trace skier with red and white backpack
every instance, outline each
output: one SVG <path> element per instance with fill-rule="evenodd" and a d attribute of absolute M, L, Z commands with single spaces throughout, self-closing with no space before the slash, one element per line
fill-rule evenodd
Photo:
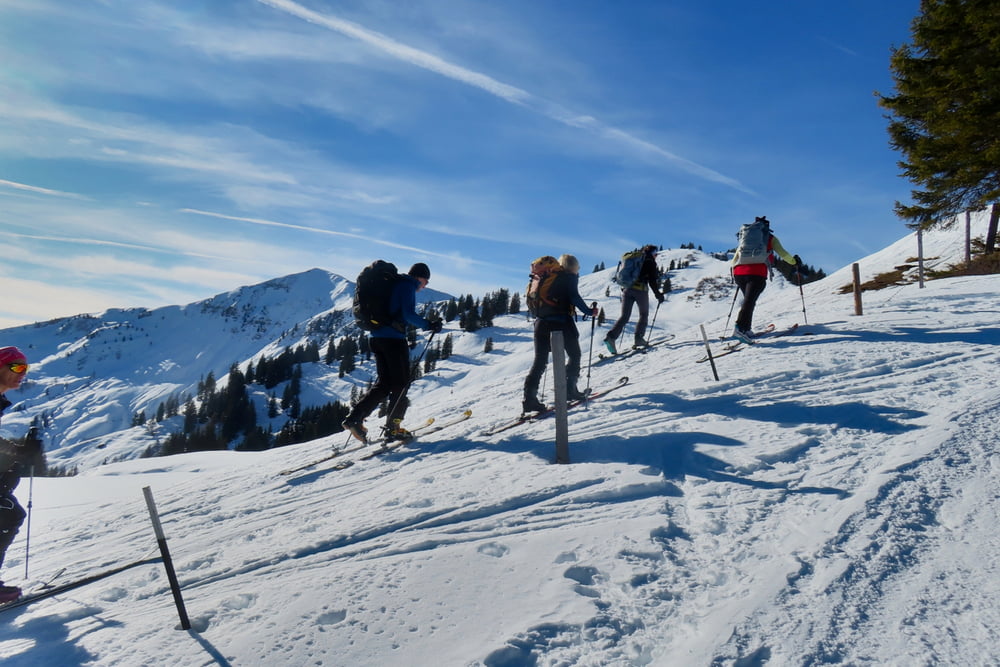
<path fill-rule="evenodd" d="M 753 345 L 752 322 L 753 314 L 757 300 L 764 289 L 772 267 L 775 253 L 788 263 L 801 267 L 801 260 L 798 255 L 792 255 L 785 250 L 770 228 L 770 223 L 765 216 L 756 216 L 754 223 L 743 224 L 737 235 L 738 242 L 734 256 L 731 262 L 733 278 L 739 290 L 744 296 L 732 336 L 745 343 Z"/>

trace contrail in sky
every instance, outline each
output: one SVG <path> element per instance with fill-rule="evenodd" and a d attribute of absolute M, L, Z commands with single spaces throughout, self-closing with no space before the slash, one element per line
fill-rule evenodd
<path fill-rule="evenodd" d="M 531 109 L 551 119 L 568 126 L 587 130 L 603 138 L 620 143 L 643 154 L 662 159 L 698 177 L 727 186 L 748 194 L 755 194 L 737 180 L 679 156 L 650 142 L 638 138 L 624 131 L 605 125 L 593 117 L 577 114 L 541 99 L 523 89 L 503 83 L 489 76 L 448 62 L 437 56 L 403 44 L 387 36 L 342 19 L 318 13 L 290 0 L 257 0 L 262 3 L 349 37 L 356 39 L 400 60 L 482 90 L 513 104 Z"/>

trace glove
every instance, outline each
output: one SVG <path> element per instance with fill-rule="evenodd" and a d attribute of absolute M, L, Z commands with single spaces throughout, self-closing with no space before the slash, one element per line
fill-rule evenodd
<path fill-rule="evenodd" d="M 657 295 L 657 301 L 660 305 L 661 304 L 665 301 L 665 297 L 661 294 L 659 295 Z"/>
<path fill-rule="evenodd" d="M 442 320 L 435 320 L 430 322 L 428 330 L 435 334 L 441 332 L 443 328 L 443 324 Z"/>
<path fill-rule="evenodd" d="M 802 264 L 801 258 L 797 255 L 794 255 L 794 261 L 796 266 L 801 266 Z"/>

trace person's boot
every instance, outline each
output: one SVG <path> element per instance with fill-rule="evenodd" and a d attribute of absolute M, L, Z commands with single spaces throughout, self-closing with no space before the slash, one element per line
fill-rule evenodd
<path fill-rule="evenodd" d="M 20 598 L 22 594 L 22 590 L 18 587 L 14 586 L 8 586 L 0 582 L 0 604 L 14 601 Z"/>
<path fill-rule="evenodd" d="M 408 430 L 397 425 L 395 428 L 386 428 L 386 442 L 400 442 L 404 443 L 412 441 L 414 439 L 414 435 Z"/>
<path fill-rule="evenodd" d="M 532 394 L 530 395 L 526 395 L 522 403 L 522 413 L 537 412 L 543 412 L 547 411 L 548 407 L 539 400 L 536 395 Z"/>
<path fill-rule="evenodd" d="M 567 375 L 567 400 L 572 401 L 579 401 L 585 399 L 587 395 L 579 390 L 577 387 L 578 383 L 578 373 L 571 373 Z"/>
<path fill-rule="evenodd" d="M 739 327 L 735 327 L 733 333 L 733 337 L 740 341 L 748 345 L 752 345 L 756 343 L 755 342 L 750 331 L 741 329 Z"/>
<path fill-rule="evenodd" d="M 611 355 L 616 355 L 617 352 L 614 340 L 608 337 L 604 337 L 604 344 Z"/>

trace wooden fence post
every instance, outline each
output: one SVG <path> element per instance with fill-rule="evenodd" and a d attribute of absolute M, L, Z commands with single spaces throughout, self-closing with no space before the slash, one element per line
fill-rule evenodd
<path fill-rule="evenodd" d="M 860 316 L 863 314 L 861 293 L 860 268 L 859 263 L 855 263 L 852 265 L 853 277 L 853 288 L 855 307 L 855 315 Z"/>

